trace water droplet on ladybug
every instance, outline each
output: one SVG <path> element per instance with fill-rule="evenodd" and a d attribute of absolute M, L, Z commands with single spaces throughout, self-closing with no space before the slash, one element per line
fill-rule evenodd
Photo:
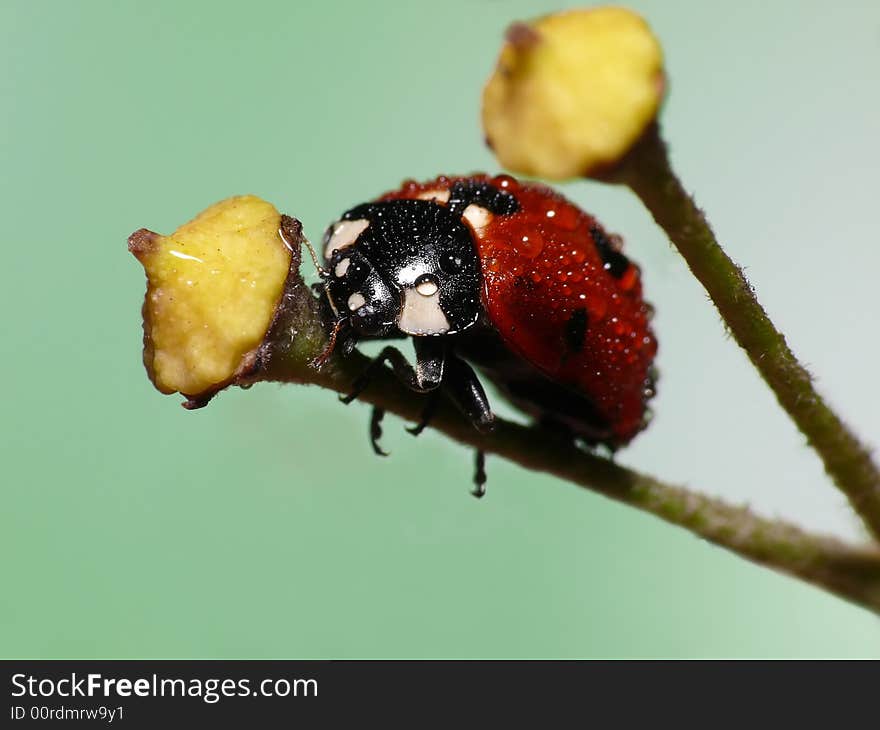
<path fill-rule="evenodd" d="M 420 278 L 415 287 L 416 291 L 421 295 L 426 297 L 434 295 L 438 290 L 438 285 L 435 279 L 431 275 L 427 275 Z"/>
<path fill-rule="evenodd" d="M 580 217 L 577 210 L 570 206 L 565 206 L 558 211 L 552 220 L 559 228 L 570 231 L 575 230 L 580 222 Z"/>
<path fill-rule="evenodd" d="M 536 231 L 532 231 L 528 234 L 522 235 L 517 249 L 519 253 L 525 257 L 531 259 L 536 258 L 544 248 L 545 243 L 543 237 Z"/>

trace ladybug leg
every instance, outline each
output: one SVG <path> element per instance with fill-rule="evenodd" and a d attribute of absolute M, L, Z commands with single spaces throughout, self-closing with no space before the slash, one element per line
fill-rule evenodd
<path fill-rule="evenodd" d="M 491 410 L 486 394 L 475 372 L 465 361 L 451 355 L 447 362 L 446 375 L 443 382 L 444 391 L 456 406 L 481 433 L 488 433 L 494 426 L 495 417 Z"/>
<path fill-rule="evenodd" d="M 381 422 L 385 414 L 385 410 L 375 405 L 372 410 L 369 430 L 370 438 L 370 442 L 375 454 L 379 456 L 388 456 L 388 452 L 384 451 L 379 444 L 382 434 Z"/>
<path fill-rule="evenodd" d="M 419 423 L 414 426 L 405 428 L 407 432 L 414 436 L 419 436 L 429 424 L 435 414 L 440 402 L 439 395 L 439 390 L 434 390 L 429 396 L 425 407 L 422 412 Z"/>
<path fill-rule="evenodd" d="M 484 390 L 475 372 L 466 362 L 454 356 L 450 356 L 447 363 L 447 372 L 444 382 L 444 392 L 480 432 L 487 433 L 494 427 L 495 417 L 492 412 Z M 478 448 L 475 455 L 474 490 L 470 493 L 480 499 L 485 493 L 486 474 L 485 469 L 485 452 Z"/>
<path fill-rule="evenodd" d="M 485 469 L 485 452 L 478 449 L 475 455 L 475 470 L 473 479 L 475 487 L 471 494 L 478 499 L 482 498 L 485 494 L 485 484 L 487 480 Z"/>
<path fill-rule="evenodd" d="M 384 363 L 388 361 L 399 380 L 412 390 L 421 393 L 430 393 L 438 388 L 442 380 L 446 356 L 445 347 L 428 341 L 432 338 L 414 338 L 417 362 L 415 369 L 407 360 L 405 356 L 394 346 L 386 346 L 380 353 L 367 367 L 363 374 L 356 379 L 349 394 L 339 398 L 343 403 L 348 404 L 355 400 L 366 388 L 373 377 L 384 367 Z"/>
<path fill-rule="evenodd" d="M 331 331 L 326 345 L 322 352 L 311 361 L 312 366 L 320 369 L 329 359 L 337 345 L 337 341 L 341 339 L 340 334 L 345 328 L 347 323 L 345 319 L 341 319 L 336 322 Z"/>

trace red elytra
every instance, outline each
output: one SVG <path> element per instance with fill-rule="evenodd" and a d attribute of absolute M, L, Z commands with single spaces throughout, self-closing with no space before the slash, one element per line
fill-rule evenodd
<path fill-rule="evenodd" d="M 645 426 L 646 401 L 653 393 L 652 365 L 658 346 L 650 327 L 651 307 L 643 301 L 640 269 L 620 254 L 620 238 L 607 234 L 597 220 L 545 185 L 518 181 L 509 175 L 464 177 L 441 176 L 426 182 L 407 181 L 397 190 L 386 193 L 380 200 L 424 197 L 430 191 L 447 191 L 458 180 L 484 181 L 515 195 L 520 209 L 512 215 L 494 216 L 482 227 L 471 226 L 483 273 L 483 307 L 506 346 L 550 379 L 585 395 L 610 426 L 613 446 L 625 444 Z"/>

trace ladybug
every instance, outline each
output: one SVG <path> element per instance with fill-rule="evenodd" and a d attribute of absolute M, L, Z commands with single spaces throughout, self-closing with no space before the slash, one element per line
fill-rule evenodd
<path fill-rule="evenodd" d="M 323 239 L 322 297 L 332 337 L 322 360 L 338 345 L 348 354 L 362 340 L 413 338 L 415 365 L 393 346 L 385 346 L 343 401 L 349 404 L 366 388 L 372 375 L 387 362 L 401 381 L 415 392 L 430 394 L 421 422 L 409 431 L 417 435 L 426 426 L 442 392 L 480 432 L 492 429 L 494 416 L 476 370 L 519 409 L 591 445 L 604 444 L 613 450 L 629 442 L 647 423 L 646 403 L 655 393 L 654 359 L 658 345 L 649 325 L 653 309 L 643 301 L 639 268 L 623 254 L 621 238 L 607 233 L 594 218 L 546 186 L 503 176 L 438 177 L 427 182 L 406 181 L 399 189 L 351 209 L 327 229 Z M 375 408 L 371 422 L 371 443 L 379 455 L 382 411 Z M 483 495 L 484 455 L 477 451 L 476 496 Z"/>

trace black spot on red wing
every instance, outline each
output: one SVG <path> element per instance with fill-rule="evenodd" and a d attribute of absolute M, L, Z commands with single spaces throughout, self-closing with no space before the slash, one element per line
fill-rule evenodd
<path fill-rule="evenodd" d="M 523 276 L 519 276 L 513 280 L 513 288 L 520 290 L 524 294 L 531 293 L 537 289 L 537 284 L 529 278 Z"/>
<path fill-rule="evenodd" d="M 630 265 L 630 261 L 625 255 L 618 251 L 605 231 L 598 225 L 594 224 L 590 229 L 591 234 L 602 259 L 605 265 L 605 268 L 613 277 L 618 279 L 622 277 Z"/>
<path fill-rule="evenodd" d="M 520 209 L 518 200 L 510 193 L 500 189 L 486 182 L 473 180 L 462 180 L 455 183 L 451 189 L 447 208 L 456 215 L 462 215 L 466 207 L 472 203 L 485 208 L 496 215 L 511 215 Z"/>
<path fill-rule="evenodd" d="M 566 348 L 572 353 L 577 353 L 581 352 L 584 346 L 584 342 L 588 321 L 586 309 L 581 308 L 574 311 L 570 318 L 566 323 L 564 332 Z"/>

